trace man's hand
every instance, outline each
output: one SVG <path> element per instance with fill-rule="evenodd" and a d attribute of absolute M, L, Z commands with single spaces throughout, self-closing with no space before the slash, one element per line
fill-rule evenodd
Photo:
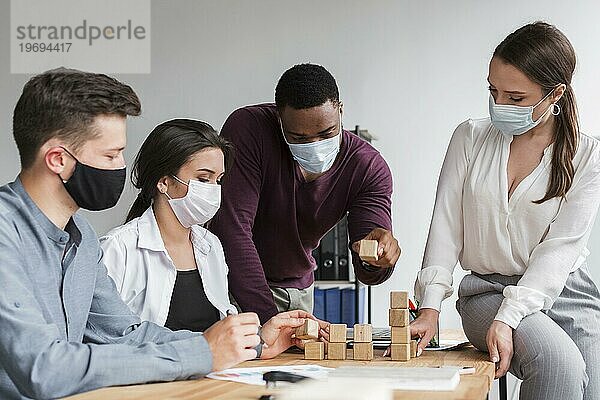
<path fill-rule="evenodd" d="M 491 361 L 496 363 L 496 369 L 495 378 L 499 378 L 505 375 L 509 370 L 513 354 L 513 329 L 505 323 L 500 321 L 494 320 L 489 328 L 486 336 L 486 340 Z"/>
<path fill-rule="evenodd" d="M 259 317 L 254 313 L 243 313 L 241 314 L 228 316 L 222 320 L 217 322 L 204 332 L 204 336 L 208 343 L 213 357 L 213 371 L 219 371 L 233 366 L 244 361 L 256 358 L 257 354 L 255 347 L 260 343 L 260 339 L 258 335 L 259 323 Z"/>
<path fill-rule="evenodd" d="M 369 264 L 375 266 L 385 268 L 394 267 L 400 256 L 401 252 L 398 242 L 393 236 L 391 232 L 382 228 L 375 228 L 362 240 L 374 240 L 378 241 L 378 261 L 369 261 Z M 352 248 L 356 253 L 360 253 L 360 241 L 352 243 Z"/>

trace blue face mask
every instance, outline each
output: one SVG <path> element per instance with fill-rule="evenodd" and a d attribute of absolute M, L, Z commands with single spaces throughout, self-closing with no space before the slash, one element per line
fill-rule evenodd
<path fill-rule="evenodd" d="M 551 91 L 536 104 L 532 106 L 500 105 L 495 103 L 493 96 L 490 93 L 489 100 L 489 112 L 492 124 L 503 133 L 516 136 L 523 134 L 537 126 L 548 112 L 552 110 L 552 115 L 558 115 L 560 108 L 555 102 L 535 121 L 533 119 L 533 110 L 545 100 L 554 91 Z"/>
<path fill-rule="evenodd" d="M 342 132 L 341 113 L 340 115 L 339 132 L 333 137 L 309 143 L 304 143 L 296 144 L 288 142 L 284 134 L 284 139 L 288 145 L 294 159 L 308 172 L 317 174 L 325 172 L 331 168 L 339 152 L 341 142 Z M 282 134 L 284 128 L 281 126 Z"/>

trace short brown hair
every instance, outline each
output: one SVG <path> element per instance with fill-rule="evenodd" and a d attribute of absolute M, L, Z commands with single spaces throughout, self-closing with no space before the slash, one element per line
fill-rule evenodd
<path fill-rule="evenodd" d="M 95 133 L 92 127 L 94 117 L 104 114 L 114 114 L 122 116 L 138 116 L 141 112 L 141 105 L 138 97 L 131 87 L 107 75 L 63 68 L 59 68 L 42 73 L 30 79 L 25 85 L 22 93 L 15 107 L 13 117 L 13 135 L 19 151 L 22 169 L 26 169 L 32 165 L 41 146 L 50 139 L 57 137 L 65 140 L 74 148 L 81 146 L 84 142 L 94 137 Z"/>

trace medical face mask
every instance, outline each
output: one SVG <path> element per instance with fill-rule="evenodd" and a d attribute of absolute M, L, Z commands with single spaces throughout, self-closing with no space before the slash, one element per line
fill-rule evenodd
<path fill-rule="evenodd" d="M 194 225 L 202 225 L 211 219 L 219 209 L 221 201 L 221 186 L 217 184 L 211 184 L 202 182 L 195 180 L 190 180 L 188 184 L 177 177 L 173 176 L 174 179 L 188 187 L 188 192 L 184 197 L 175 199 L 171 198 L 166 192 L 165 194 L 169 199 L 168 201 L 174 213 L 182 226 L 189 228 Z"/>
<path fill-rule="evenodd" d="M 496 104 L 492 95 L 489 96 L 489 112 L 492 124 L 503 133 L 516 136 L 521 135 L 532 129 L 538 125 L 549 111 L 558 108 L 556 114 L 553 111 L 553 115 L 556 115 L 560 112 L 560 108 L 554 103 L 535 121 L 533 121 L 533 110 L 545 100 L 554 91 L 550 91 L 547 95 L 542 98 L 538 103 L 532 106 L 500 105 Z"/>
<path fill-rule="evenodd" d="M 92 211 L 98 211 L 107 209 L 116 205 L 122 193 L 126 178 L 126 168 L 114 169 L 101 169 L 87 165 L 82 163 L 70 153 L 64 146 L 63 150 L 73 158 L 76 163 L 73 173 L 68 180 L 61 179 L 66 190 L 76 204 L 81 208 Z"/>
<path fill-rule="evenodd" d="M 342 132 L 341 113 L 340 115 L 339 132 L 333 137 L 309 143 L 303 143 L 297 144 L 288 142 L 283 131 L 283 127 L 280 123 L 284 139 L 289 147 L 293 157 L 305 170 L 311 173 L 323 173 L 330 169 L 334 162 L 339 152 L 341 142 Z"/>

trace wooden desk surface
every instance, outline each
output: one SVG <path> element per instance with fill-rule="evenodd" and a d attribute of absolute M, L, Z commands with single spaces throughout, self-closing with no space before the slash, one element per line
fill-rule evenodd
<path fill-rule="evenodd" d="M 476 373 L 472 375 L 462 375 L 459 387 L 453 392 L 395 392 L 394 399 L 421 400 L 482 400 L 486 398 L 494 378 L 494 365 L 489 360 L 489 356 L 470 346 L 459 350 L 451 351 L 426 351 L 422 356 L 407 362 L 394 362 L 382 357 L 382 350 L 375 350 L 375 358 L 372 362 L 348 360 L 342 361 L 322 361 L 304 360 L 302 353 L 285 353 L 271 360 L 247 361 L 235 367 L 247 367 L 276 365 L 317 364 L 328 367 L 337 367 L 343 365 L 367 365 L 391 367 L 410 367 L 427 366 L 431 367 L 447 365 L 460 366 L 472 366 L 476 368 Z M 69 400 L 99 400 L 112 399 L 133 400 L 168 399 L 205 400 L 209 399 L 226 400 L 232 399 L 255 400 L 264 394 L 275 393 L 277 390 L 231 382 L 206 379 L 164 383 L 105 388 L 70 397 Z"/>

